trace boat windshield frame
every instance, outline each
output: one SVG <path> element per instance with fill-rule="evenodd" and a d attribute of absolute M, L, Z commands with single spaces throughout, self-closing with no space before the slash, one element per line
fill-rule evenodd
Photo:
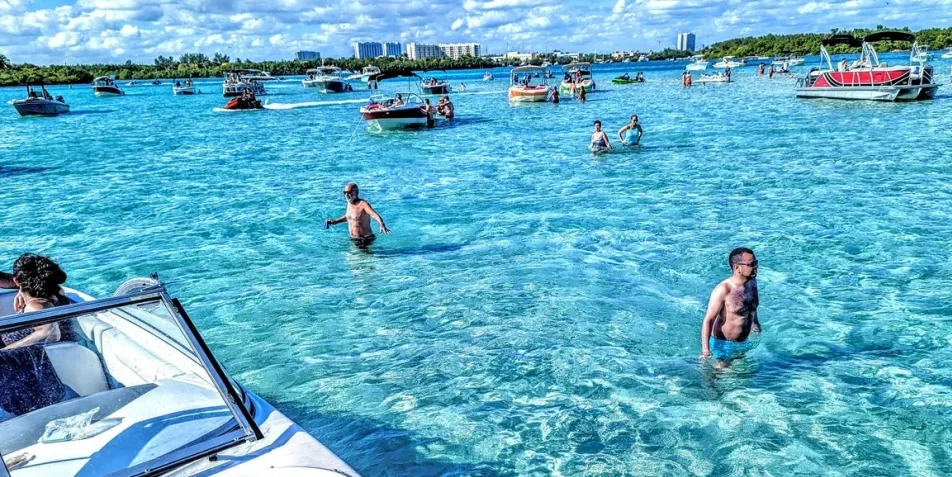
<path fill-rule="evenodd" d="M 111 474 L 110 477 L 139 477 L 157 475 L 245 442 L 252 442 L 263 438 L 263 434 L 254 419 L 252 411 L 248 407 L 243 393 L 217 361 L 179 301 L 170 297 L 162 283 L 133 293 L 77 303 L 31 312 L 0 316 L 0 334 L 59 322 L 82 316 L 145 303 L 160 304 L 167 310 L 172 323 L 176 325 L 202 367 L 210 378 L 223 403 L 228 407 L 238 427 L 219 436 L 172 451 L 145 462 Z M 9 477 L 10 473 L 0 453 L 0 477 Z"/>

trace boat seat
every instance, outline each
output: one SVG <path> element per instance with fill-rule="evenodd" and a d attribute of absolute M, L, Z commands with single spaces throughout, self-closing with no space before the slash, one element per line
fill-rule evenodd
<path fill-rule="evenodd" d="M 16 296 L 17 290 L 13 289 L 2 289 L 0 292 L 0 317 L 15 314 L 15 310 L 13 304 L 15 296 Z"/>
<path fill-rule="evenodd" d="M 114 413 L 136 399 L 155 388 L 155 384 L 142 385 L 111 390 L 106 391 L 45 407 L 0 423 L 0 454 L 6 455 L 37 443 L 45 431 L 47 423 L 53 420 L 74 416 L 87 412 L 98 407 L 99 411 L 93 417 L 94 423 Z"/>
<path fill-rule="evenodd" d="M 118 329 L 111 327 L 102 331 L 97 343 L 102 356 L 106 372 L 121 386 L 131 386 L 152 383 L 160 380 L 179 376 L 184 374 L 180 369 L 155 355 L 132 340 Z"/>
<path fill-rule="evenodd" d="M 45 350 L 60 381 L 82 397 L 98 393 L 109 389 L 99 356 L 93 351 L 74 342 L 59 342 L 46 345 Z"/>

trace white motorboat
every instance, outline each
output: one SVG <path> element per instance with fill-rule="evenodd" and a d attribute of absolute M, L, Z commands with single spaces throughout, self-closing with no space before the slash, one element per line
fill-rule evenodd
<path fill-rule="evenodd" d="M 947 52 L 941 55 L 941 58 L 944 59 L 952 59 L 952 48 L 950 48 Z"/>
<path fill-rule="evenodd" d="M 366 104 L 359 109 L 362 118 L 379 131 L 402 129 L 412 127 L 421 127 L 427 125 L 428 121 L 435 120 L 437 106 L 432 105 L 429 114 L 424 111 L 425 102 L 421 97 L 411 92 L 412 85 L 419 80 L 420 76 L 408 70 L 377 74 L 369 80 L 378 83 L 386 79 L 395 78 L 408 78 L 408 87 L 406 92 L 399 93 L 391 97 L 384 95 L 373 95 Z"/>
<path fill-rule="evenodd" d="M 491 72 L 487 71 L 486 71 L 483 76 L 483 81 L 492 81 L 494 80 L 494 76 Z"/>
<path fill-rule="evenodd" d="M 14 314 L 15 290 L 0 291 L 0 334 L 51 325 L 59 328 L 60 339 L 12 349 L 1 349 L 0 411 L 0 475 L 13 477 L 146 476 L 209 477 L 258 476 L 360 477 L 355 470 L 269 403 L 232 379 L 214 356 L 179 301 L 170 298 L 164 286 L 154 278 L 127 281 L 112 297 L 95 299 L 79 291 L 63 289 L 74 304 L 21 314 Z"/>
<path fill-rule="evenodd" d="M 102 76 L 94 79 L 92 83 L 92 88 L 96 97 L 115 96 L 123 96 L 125 93 L 111 77 L 107 76 Z"/>
<path fill-rule="evenodd" d="M 382 73 L 381 72 L 380 68 L 372 65 L 370 65 L 363 68 L 359 74 L 354 74 L 350 75 L 345 78 L 346 81 L 360 82 L 365 83 L 369 81 L 372 76 Z"/>
<path fill-rule="evenodd" d="M 695 60 L 693 62 L 688 64 L 685 68 L 688 71 L 702 71 L 707 69 L 710 63 L 711 62 L 704 60 L 704 55 L 696 55 L 691 57 Z"/>
<path fill-rule="evenodd" d="M 712 84 L 725 84 L 731 82 L 730 77 L 720 72 L 713 74 L 703 74 L 697 79 L 692 82 L 698 83 L 705 84 L 709 83 Z"/>
<path fill-rule="evenodd" d="M 638 59 L 637 61 L 640 62 L 648 62 L 649 60 L 647 56 L 643 54 L 641 54 Z"/>
<path fill-rule="evenodd" d="M 270 74 L 270 72 L 254 69 L 242 69 L 242 77 L 247 80 L 252 81 L 257 81 L 261 82 L 270 81 L 276 81 L 277 79 Z"/>
<path fill-rule="evenodd" d="M 510 102 L 546 102 L 549 98 L 550 89 L 547 83 L 546 77 L 542 75 L 538 84 L 532 84 L 532 78 L 546 70 L 544 68 L 535 66 L 515 67 L 510 73 L 510 86 L 508 90 L 508 98 Z M 521 77 L 520 73 L 525 73 Z"/>
<path fill-rule="evenodd" d="M 914 52 L 911 57 L 911 61 L 921 63 L 923 63 L 934 60 L 934 54 L 929 52 L 928 51 L 928 45 L 918 45 L 918 51 Z"/>
<path fill-rule="evenodd" d="M 70 112 L 70 107 L 61 96 L 53 98 L 45 88 L 45 86 L 41 85 L 41 93 L 38 95 L 33 87 L 27 85 L 27 97 L 23 99 L 10 101 L 10 103 L 21 117 L 28 116 L 55 116 Z"/>
<path fill-rule="evenodd" d="M 307 77 L 302 81 L 303 86 L 317 88 L 322 93 L 339 93 L 352 91 L 352 86 L 346 83 L 342 75 L 341 69 L 335 66 L 322 66 L 322 67 L 306 70 Z"/>
<path fill-rule="evenodd" d="M 200 93 L 194 85 L 191 80 L 187 80 L 183 83 L 184 82 L 175 81 L 172 88 L 173 92 L 173 95 L 194 95 Z"/>
<path fill-rule="evenodd" d="M 722 69 L 730 67 L 731 68 L 735 68 L 739 67 L 746 66 L 746 62 L 743 60 L 739 60 L 734 56 L 725 56 L 722 60 L 717 62 L 713 64 L 713 67 Z"/>
<path fill-rule="evenodd" d="M 261 96 L 268 95 L 262 82 L 246 78 L 243 74 L 246 70 L 231 70 L 227 71 L 222 87 L 223 91 L 223 97 L 236 97 L 240 96 L 246 91 L 250 91 L 256 96 Z"/>
<path fill-rule="evenodd" d="M 575 62 L 563 66 L 563 70 L 567 70 L 564 78 L 560 85 L 560 93 L 565 94 L 573 94 L 577 89 L 582 88 L 588 93 L 596 89 L 596 84 L 592 76 L 591 68 L 591 64 L 586 62 Z"/>
<path fill-rule="evenodd" d="M 781 56 L 783 57 L 778 57 L 773 60 L 772 64 L 785 68 L 803 65 L 805 62 L 805 58 L 801 56 Z"/>

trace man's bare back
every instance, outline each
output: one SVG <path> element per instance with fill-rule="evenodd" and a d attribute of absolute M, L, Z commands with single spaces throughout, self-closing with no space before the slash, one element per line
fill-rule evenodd
<path fill-rule="evenodd" d="M 756 278 L 758 263 L 751 250 L 739 247 L 730 253 L 729 260 L 732 270 L 732 275 L 717 285 L 712 292 L 701 327 L 701 359 L 712 357 L 712 346 L 716 347 L 713 355 L 720 360 L 730 361 L 738 352 L 743 353 L 736 344 L 747 340 L 751 332 L 760 333 L 760 325 L 757 311 L 759 304 L 759 298 Z"/>

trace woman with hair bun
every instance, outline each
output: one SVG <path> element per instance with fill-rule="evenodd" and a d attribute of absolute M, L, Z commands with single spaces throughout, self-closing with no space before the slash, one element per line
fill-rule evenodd
<path fill-rule="evenodd" d="M 68 304 L 70 300 L 64 295 L 60 287 L 67 279 L 66 273 L 53 261 L 47 257 L 29 253 L 21 255 L 15 262 L 12 275 L 4 274 L 0 278 L 0 286 L 11 284 L 19 290 L 14 302 L 14 307 L 17 313 L 31 312 Z M 32 345 L 38 343 L 53 342 L 61 340 L 61 332 L 58 322 L 23 330 L 0 334 L 0 348 L 11 349 Z"/>

